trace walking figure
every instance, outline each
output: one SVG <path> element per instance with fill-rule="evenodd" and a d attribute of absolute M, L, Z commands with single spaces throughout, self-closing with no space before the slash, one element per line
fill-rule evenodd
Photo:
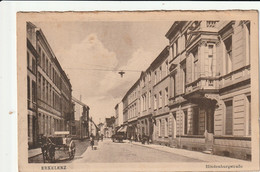
<path fill-rule="evenodd" d="M 94 137 L 92 133 L 90 137 L 90 142 L 92 150 L 93 150 L 94 144 Z"/>

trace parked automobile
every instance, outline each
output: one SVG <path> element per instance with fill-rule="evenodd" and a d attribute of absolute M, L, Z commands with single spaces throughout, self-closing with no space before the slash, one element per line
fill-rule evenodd
<path fill-rule="evenodd" d="M 125 132 L 116 132 L 116 133 L 112 135 L 112 141 L 115 142 L 115 141 L 122 142 L 125 138 L 126 140 L 126 136 Z"/>

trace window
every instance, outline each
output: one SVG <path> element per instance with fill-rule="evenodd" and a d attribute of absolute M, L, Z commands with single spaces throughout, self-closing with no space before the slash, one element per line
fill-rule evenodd
<path fill-rule="evenodd" d="M 199 108 L 197 107 L 196 106 L 193 110 L 193 121 L 192 119 L 193 125 L 192 123 L 193 131 L 193 135 L 198 135 L 199 131 Z"/>
<path fill-rule="evenodd" d="M 43 76 L 43 90 L 42 94 L 43 92 L 42 96 L 42 100 L 46 101 L 45 100 L 45 80 Z"/>
<path fill-rule="evenodd" d="M 34 57 L 32 60 L 32 70 L 35 75 L 36 73 L 36 63 Z"/>
<path fill-rule="evenodd" d="M 173 57 L 176 57 L 178 53 L 178 41 L 177 39 L 173 45 Z"/>
<path fill-rule="evenodd" d="M 176 75 L 174 74 L 171 78 L 171 88 L 172 92 L 171 96 L 174 97 L 176 96 Z"/>
<path fill-rule="evenodd" d="M 183 84 L 182 82 L 183 88 L 183 93 L 185 93 L 186 77 L 186 63 L 185 61 L 183 65 L 182 63 L 182 76 L 183 74 L 182 78 Z"/>
<path fill-rule="evenodd" d="M 166 77 L 168 74 L 168 69 L 169 71 L 168 66 L 168 59 L 165 63 L 166 69 L 165 68 L 166 72 Z"/>
<path fill-rule="evenodd" d="M 143 110 L 143 96 L 141 96 L 141 102 L 140 100 L 141 104 L 141 113 Z"/>
<path fill-rule="evenodd" d="M 248 135 L 251 135 L 251 96 L 247 96 L 248 106 Z"/>
<path fill-rule="evenodd" d="M 49 100 L 49 95 L 48 97 L 49 91 L 49 85 L 47 81 L 46 82 L 46 102 L 50 101 Z"/>
<path fill-rule="evenodd" d="M 151 89 L 148 93 L 148 106 L 150 110 L 151 107 Z"/>
<path fill-rule="evenodd" d="M 43 52 L 42 57 L 42 69 L 45 70 L 45 54 Z"/>
<path fill-rule="evenodd" d="M 214 45 L 208 45 L 208 65 L 209 69 L 208 67 L 209 75 L 209 76 L 213 76 L 213 51 Z"/>
<path fill-rule="evenodd" d="M 168 138 L 168 120 L 169 119 L 165 118 L 165 128 L 164 126 L 165 130 L 165 134 L 164 132 L 166 138 L 167 136 Z"/>
<path fill-rule="evenodd" d="M 193 48 L 195 49 L 191 52 L 193 56 L 193 81 L 197 80 L 198 78 L 198 47 L 195 47 L 197 48 Z"/>
<path fill-rule="evenodd" d="M 53 76 L 52 77 L 53 82 L 55 83 L 55 72 L 54 68 L 52 68 L 53 72 L 52 73 Z"/>
<path fill-rule="evenodd" d="M 49 72 L 48 70 L 49 73 L 50 78 L 51 76 L 51 61 L 49 64 Z"/>
<path fill-rule="evenodd" d="M 145 93 L 142 97 L 143 103 L 143 111 L 147 110 L 146 109 L 146 95 Z"/>
<path fill-rule="evenodd" d="M 30 67 L 30 56 L 28 51 L 27 54 L 27 67 Z"/>
<path fill-rule="evenodd" d="M 154 75 L 154 81 L 156 85 L 157 83 L 157 72 L 155 70 Z"/>
<path fill-rule="evenodd" d="M 49 75 L 49 72 L 48 74 L 49 70 L 48 70 L 49 64 L 47 57 L 46 60 L 46 74 Z"/>
<path fill-rule="evenodd" d="M 168 105 L 168 87 L 166 87 L 165 90 L 165 102 L 164 100 L 165 106 Z"/>
<path fill-rule="evenodd" d="M 246 65 L 249 65 L 251 63 L 250 60 L 250 23 L 249 21 L 246 25 Z"/>
<path fill-rule="evenodd" d="M 32 81 L 32 101 L 35 102 L 36 102 L 36 85 L 35 81 Z"/>
<path fill-rule="evenodd" d="M 52 103 L 51 100 L 52 102 L 52 86 L 50 84 L 49 94 L 49 98 L 50 96 L 49 101 L 49 105 L 53 104 Z"/>
<path fill-rule="evenodd" d="M 162 106 L 162 92 L 160 90 L 159 95 L 159 108 L 163 107 Z"/>
<path fill-rule="evenodd" d="M 158 125 L 158 131 L 159 133 L 158 134 L 160 138 L 161 136 L 161 120 L 160 118 Z"/>
<path fill-rule="evenodd" d="M 226 64 L 226 74 L 230 73 L 232 70 L 232 36 L 231 36 L 225 40 L 224 43 L 226 48 L 225 51 L 225 55 L 226 61 L 224 62 L 226 62 L 225 66 Z"/>
<path fill-rule="evenodd" d="M 185 110 L 183 114 L 184 116 L 184 134 L 187 134 L 188 132 L 188 120 L 187 111 Z"/>
<path fill-rule="evenodd" d="M 38 93 L 38 98 L 42 99 L 41 98 L 41 75 L 39 71 L 38 73 L 38 90 L 40 90 L 36 93 Z"/>
<path fill-rule="evenodd" d="M 53 102 L 52 103 L 52 107 L 56 106 L 55 105 L 54 102 L 55 104 L 55 95 L 53 90 L 52 92 L 52 96 Z"/>
<path fill-rule="evenodd" d="M 30 133 L 30 127 L 31 129 L 30 124 L 31 126 L 30 120 L 30 116 L 29 113 L 27 117 L 28 125 L 28 136 L 29 138 L 31 134 Z"/>
<path fill-rule="evenodd" d="M 163 80 L 162 79 L 162 67 L 160 65 L 159 72 L 159 81 Z"/>
<path fill-rule="evenodd" d="M 149 72 L 148 75 L 148 80 L 150 83 L 151 79 L 151 72 Z"/>
<path fill-rule="evenodd" d="M 156 111 L 157 107 L 157 98 L 155 94 L 154 96 L 154 108 Z"/>
<path fill-rule="evenodd" d="M 225 120 L 226 118 L 225 127 L 225 134 L 228 135 L 232 135 L 233 133 L 233 105 L 232 100 L 225 102 L 226 110 L 226 116 Z"/>
<path fill-rule="evenodd" d="M 30 79 L 28 75 L 27 77 L 27 97 L 29 101 L 30 99 Z"/>

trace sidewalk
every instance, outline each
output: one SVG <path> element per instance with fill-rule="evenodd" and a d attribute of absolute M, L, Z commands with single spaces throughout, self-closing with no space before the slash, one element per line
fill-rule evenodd
<path fill-rule="evenodd" d="M 87 158 L 89 160 L 87 161 L 93 162 L 91 161 L 95 162 L 98 158 L 100 155 L 101 153 L 102 155 L 103 145 L 105 144 L 109 141 L 108 139 L 104 139 L 103 141 L 96 142 L 96 139 L 95 142 L 94 148 L 96 148 L 92 150 L 91 146 L 89 145 L 84 153 L 74 161 L 71 163 L 85 163 Z"/>
<path fill-rule="evenodd" d="M 187 150 L 183 149 L 173 148 L 165 146 L 158 145 L 152 144 L 142 144 L 139 142 L 132 142 L 132 144 L 149 148 L 158 150 L 167 152 L 172 153 L 179 155 L 184 156 L 191 158 L 198 159 L 207 162 L 234 162 L 239 163 L 248 162 L 243 160 L 226 157 L 209 154 L 207 154 L 200 152 Z M 130 142 L 129 143 L 130 145 Z"/>
<path fill-rule="evenodd" d="M 41 149 L 42 148 L 35 148 L 37 149 L 32 149 L 28 150 L 28 158 L 31 158 L 36 156 L 42 154 Z"/>

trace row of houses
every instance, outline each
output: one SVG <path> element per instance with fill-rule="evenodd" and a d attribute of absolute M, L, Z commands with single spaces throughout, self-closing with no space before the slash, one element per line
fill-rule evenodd
<path fill-rule="evenodd" d="M 94 122 L 89 120 L 89 106 L 78 100 L 72 96 L 72 86 L 68 77 L 64 70 L 62 68 L 59 62 L 51 48 L 42 30 L 30 22 L 27 22 L 27 96 L 27 106 L 28 112 L 27 116 L 28 128 L 28 144 L 29 148 L 38 146 L 39 140 L 38 141 L 40 135 L 48 136 L 52 136 L 55 131 L 69 131 L 75 138 L 84 138 L 89 137 L 89 125 Z"/>
<path fill-rule="evenodd" d="M 203 151 L 219 155 L 234 157 L 242 159 L 251 159 L 251 101 L 250 78 L 250 57 L 251 53 L 250 21 L 175 21 L 171 27 L 165 35 L 169 42 L 147 69 L 144 69 L 139 78 L 131 87 L 124 96 L 122 100 L 123 125 L 127 126 L 127 131 L 128 137 L 138 138 L 138 136 L 143 135 L 149 136 L 153 143 L 197 151 Z"/>

